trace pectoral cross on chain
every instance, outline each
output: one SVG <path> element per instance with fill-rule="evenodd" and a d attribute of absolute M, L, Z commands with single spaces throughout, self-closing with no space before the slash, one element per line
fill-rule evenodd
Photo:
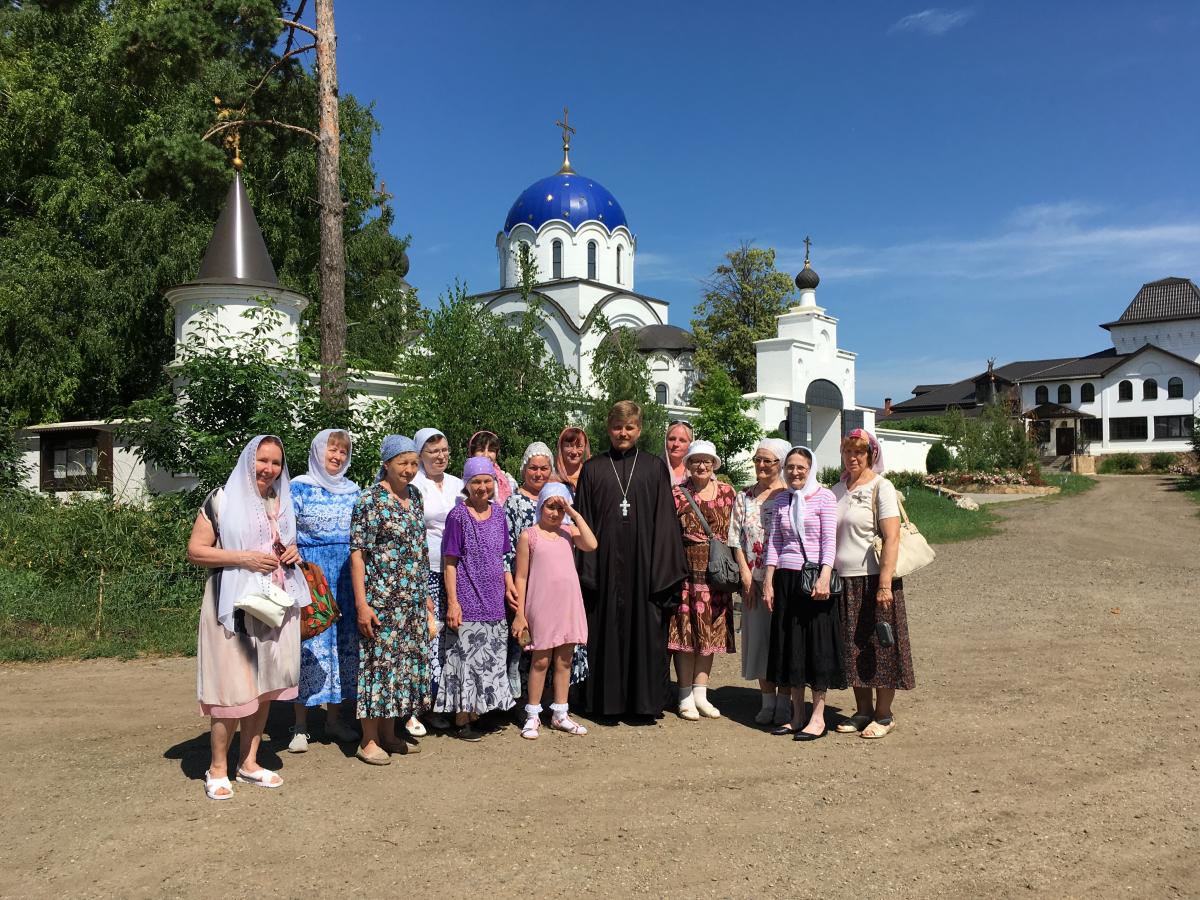
<path fill-rule="evenodd" d="M 619 505 L 621 509 L 623 517 L 628 517 L 628 512 L 630 505 L 629 501 L 623 498 L 622 502 Z"/>

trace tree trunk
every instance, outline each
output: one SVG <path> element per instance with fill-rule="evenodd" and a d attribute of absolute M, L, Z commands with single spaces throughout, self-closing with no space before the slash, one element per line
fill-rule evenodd
<path fill-rule="evenodd" d="M 318 270 L 321 296 L 320 321 L 320 397 L 322 404 L 331 410 L 344 410 L 347 405 L 345 350 L 346 345 L 345 290 L 345 258 L 343 234 L 343 207 L 340 185 L 340 137 L 333 0 L 315 0 L 319 136 L 317 155 L 317 197 L 319 209 L 320 252 Z"/>

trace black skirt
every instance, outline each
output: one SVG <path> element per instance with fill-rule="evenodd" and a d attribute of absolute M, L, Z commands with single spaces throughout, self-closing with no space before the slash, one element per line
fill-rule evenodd
<path fill-rule="evenodd" d="M 847 685 L 844 660 L 843 625 L 836 597 L 817 602 L 801 591 L 801 572 L 788 569 L 777 569 L 774 575 L 774 609 L 772 615 L 767 671 L 767 680 L 796 687 L 806 685 L 815 690 L 845 689 Z"/>

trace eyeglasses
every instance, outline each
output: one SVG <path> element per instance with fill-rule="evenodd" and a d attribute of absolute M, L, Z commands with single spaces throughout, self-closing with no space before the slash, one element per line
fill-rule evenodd
<path fill-rule="evenodd" d="M 809 467 L 803 466 L 786 466 L 786 472 L 790 475 L 807 474 L 809 470 Z"/>
<path fill-rule="evenodd" d="M 443 448 L 439 449 L 422 450 L 423 453 L 434 457 L 449 456 L 450 452 L 449 448 Z"/>
<path fill-rule="evenodd" d="M 755 456 L 751 461 L 756 465 L 779 465 L 779 460 L 772 458 L 767 458 Z"/>
<path fill-rule="evenodd" d="M 693 458 L 687 462 L 687 467 L 697 468 L 701 467 L 710 468 L 714 466 L 713 460 Z"/>

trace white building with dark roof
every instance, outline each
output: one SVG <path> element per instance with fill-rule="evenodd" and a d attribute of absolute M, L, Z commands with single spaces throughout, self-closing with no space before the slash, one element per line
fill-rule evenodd
<path fill-rule="evenodd" d="M 1102 455 L 1120 452 L 1184 452 L 1190 449 L 1190 433 L 1200 400 L 1200 288 L 1187 278 L 1171 277 L 1144 284 L 1117 320 L 1099 326 L 1109 331 L 1113 346 L 1089 355 L 1011 363 L 950 384 L 917 386 L 913 398 L 892 406 L 890 420 L 939 414 L 954 406 L 968 415 L 978 415 L 985 403 L 1002 391 L 1016 391 L 1023 415 L 1032 422 L 1046 456 L 1064 457 L 1076 452 Z"/>

